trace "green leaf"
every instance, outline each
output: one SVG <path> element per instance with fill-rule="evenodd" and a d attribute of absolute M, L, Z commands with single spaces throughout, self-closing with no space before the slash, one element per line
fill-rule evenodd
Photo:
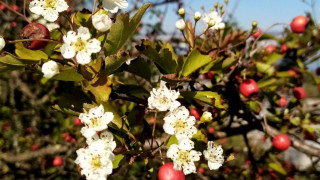
<path fill-rule="evenodd" d="M 265 62 L 268 64 L 272 64 L 282 58 L 283 58 L 283 55 L 279 54 L 275 52 L 272 52 L 271 54 L 265 57 L 264 58 Z"/>
<path fill-rule="evenodd" d="M 205 134 L 203 134 L 203 132 L 199 130 L 198 129 L 197 133 L 192 136 L 192 139 L 197 139 L 195 140 L 205 142 L 205 138 L 206 138 Z"/>
<path fill-rule="evenodd" d="M 187 92 L 182 92 L 181 95 L 182 96 L 189 102 L 190 102 L 194 99 L 196 99 L 208 104 L 213 105 L 218 108 L 221 109 L 222 109 L 226 108 L 226 104 L 222 105 L 221 102 L 221 97 L 218 93 L 210 91 L 198 91 L 194 92 L 190 91 L 185 91 Z"/>
<path fill-rule="evenodd" d="M 270 163 L 268 164 L 270 168 L 283 175 L 286 175 L 287 173 L 285 169 L 284 169 L 280 163 L 276 162 L 277 163 Z"/>
<path fill-rule="evenodd" d="M 106 42 L 105 51 L 106 49 L 105 55 L 108 56 L 112 54 L 115 54 L 124 44 L 128 39 L 135 31 L 139 24 L 143 15 L 148 8 L 148 7 L 152 4 L 148 3 L 140 7 L 136 14 L 129 20 L 129 14 L 127 13 L 122 14 L 117 16 L 116 21 L 117 22 L 113 24 L 110 29 L 110 32 L 107 38 Z"/>
<path fill-rule="evenodd" d="M 115 169 L 119 167 L 120 164 L 121 166 L 121 162 L 124 162 L 122 161 L 125 156 L 121 154 L 117 154 L 119 155 L 116 155 L 112 163 L 113 165 L 113 169 Z"/>
<path fill-rule="evenodd" d="M 262 79 L 257 82 L 259 88 L 262 88 L 272 86 L 282 85 L 287 83 L 287 80 L 284 78 L 278 78 L 268 77 L 263 79 Z"/>
<path fill-rule="evenodd" d="M 112 112 L 114 116 L 114 117 L 112 121 L 113 122 L 109 124 L 109 126 L 115 129 L 119 129 L 127 133 L 127 135 L 133 139 L 133 140 L 137 140 L 136 139 L 133 134 L 129 131 L 126 125 L 122 120 L 122 119 L 119 115 L 118 113 L 114 108 L 109 102 L 107 102 L 103 103 L 103 104 L 105 111 Z"/>
<path fill-rule="evenodd" d="M 275 70 L 274 66 L 270 65 L 271 64 L 266 64 L 261 62 L 257 62 L 256 65 L 258 72 L 260 72 L 266 74 L 270 76 L 274 74 L 273 73 L 275 72 Z"/>
<path fill-rule="evenodd" d="M 261 110 L 260 104 L 256 101 L 250 101 L 249 104 L 250 109 L 256 113 L 257 114 L 259 114 Z"/>
<path fill-rule="evenodd" d="M 16 47 L 15 52 L 19 58 L 24 59 L 34 60 L 38 60 L 38 61 L 42 59 L 46 60 L 48 59 L 48 55 L 42 51 L 40 50 L 31 50 L 24 48 L 25 47 L 21 44 L 23 43 L 16 43 L 15 46 Z"/>
<path fill-rule="evenodd" d="M 60 72 L 56 75 L 53 77 L 52 78 L 52 79 L 66 81 L 79 81 L 83 80 L 83 76 L 77 72 L 77 70 L 72 67 L 67 67 L 63 68 L 60 68 Z"/>
<path fill-rule="evenodd" d="M 105 66 L 108 76 L 109 74 L 113 74 L 113 72 L 117 70 L 120 66 L 130 58 L 127 54 L 123 52 L 119 52 L 119 53 L 116 54 L 118 55 L 112 55 L 108 56 L 105 60 Z"/>
<path fill-rule="evenodd" d="M 177 63 L 177 57 L 174 52 L 172 46 L 168 43 L 163 44 L 159 42 L 157 43 L 151 43 L 150 41 L 146 40 L 140 45 L 142 46 L 137 46 L 137 49 L 143 54 L 155 62 L 160 68 L 160 70 L 164 70 L 161 72 L 164 74 L 176 73 Z"/>
<path fill-rule="evenodd" d="M 167 144 L 166 147 L 168 148 L 173 144 L 178 144 L 179 143 L 177 137 L 176 139 L 175 135 L 172 135 L 169 139 Z"/>
<path fill-rule="evenodd" d="M 0 56 L 0 63 L 7 65 L 14 66 L 18 66 L 23 67 L 29 64 L 34 64 L 38 63 L 38 61 L 32 60 L 18 59 L 15 57 L 11 55 L 7 55 L 5 56 Z"/>
<path fill-rule="evenodd" d="M 153 63 L 150 61 L 145 60 L 141 58 L 139 58 L 131 62 L 130 65 L 128 67 L 127 71 L 134 74 L 139 76 L 149 81 L 151 80 L 152 75 L 157 74 L 158 70 L 154 63 Z"/>
<path fill-rule="evenodd" d="M 80 26 L 86 26 L 88 21 L 91 16 L 91 14 L 87 13 L 83 13 L 79 11 L 75 14 L 77 15 L 71 19 L 75 19 L 75 22 L 74 23 Z"/>
<path fill-rule="evenodd" d="M 186 59 L 182 68 L 180 76 L 181 78 L 181 75 L 185 77 L 196 71 L 198 69 L 207 64 L 211 62 L 212 60 L 210 56 L 205 54 L 201 54 L 197 49 L 193 49 L 195 50 L 192 50 L 188 57 Z"/>

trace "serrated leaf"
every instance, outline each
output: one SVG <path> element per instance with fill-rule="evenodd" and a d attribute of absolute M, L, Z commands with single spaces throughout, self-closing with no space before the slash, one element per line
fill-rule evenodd
<path fill-rule="evenodd" d="M 281 164 L 277 162 L 278 163 L 269 163 L 268 166 L 275 171 L 283 175 L 286 175 L 287 173 L 285 169 L 283 168 Z"/>
<path fill-rule="evenodd" d="M 221 102 L 221 97 L 218 93 L 210 91 L 195 91 L 197 92 L 185 91 L 187 92 L 182 92 L 181 95 L 182 96 L 189 102 L 190 102 L 194 99 L 196 99 L 208 104 L 214 105 L 216 107 L 220 109 L 226 108 L 226 104 L 222 105 Z"/>
<path fill-rule="evenodd" d="M 143 54 L 155 62 L 160 68 L 159 70 L 164 74 L 176 73 L 177 63 L 177 57 L 174 52 L 172 46 L 168 43 L 163 44 L 158 42 L 159 43 L 151 43 L 150 41 L 146 40 L 140 45 L 142 46 L 137 46 L 137 49 Z"/>
<path fill-rule="evenodd" d="M 181 72 L 180 77 L 182 76 L 185 77 L 196 71 L 196 70 L 209 63 L 213 60 L 212 59 L 209 55 L 203 54 L 201 54 L 197 49 L 193 49 L 186 59 L 182 68 Z"/>
<path fill-rule="evenodd" d="M 121 154 L 119 154 L 115 156 L 113 162 L 112 160 L 113 168 L 114 169 L 115 169 L 119 167 L 120 164 L 121 166 L 121 162 L 125 156 Z"/>
<path fill-rule="evenodd" d="M 256 65 L 258 72 L 260 72 L 266 74 L 270 76 L 275 72 L 275 69 L 272 65 L 260 62 L 257 62 Z"/>
<path fill-rule="evenodd" d="M 167 144 L 166 147 L 168 148 L 173 144 L 178 144 L 179 143 L 177 137 L 176 139 L 175 135 L 172 135 L 169 139 Z"/>
<path fill-rule="evenodd" d="M 19 58 L 23 59 L 34 60 L 38 60 L 38 61 L 42 59 L 45 60 L 49 59 L 48 58 L 48 55 L 42 51 L 40 50 L 31 50 L 24 48 L 25 47 L 21 44 L 23 43 L 16 43 L 15 46 L 16 47 L 15 52 Z"/>
<path fill-rule="evenodd" d="M 282 58 L 283 58 L 283 55 L 279 54 L 275 52 L 272 52 L 271 54 L 265 57 L 264 58 L 265 62 L 268 64 L 272 64 Z"/>
<path fill-rule="evenodd" d="M 52 79 L 64 81 L 79 81 L 83 80 L 83 76 L 77 72 L 77 70 L 72 67 L 69 67 L 65 68 L 60 68 L 60 72 L 56 75 L 53 77 L 52 78 Z"/>
<path fill-rule="evenodd" d="M 129 20 L 129 14 L 127 13 L 122 14 L 117 16 L 116 21 L 111 27 L 106 42 L 105 51 L 106 49 L 105 55 L 108 56 L 112 54 L 115 54 L 124 44 L 128 39 L 135 31 L 139 24 L 143 15 L 148 8 L 148 7 L 152 4 L 148 3 L 140 7 L 136 14 Z"/>
<path fill-rule="evenodd" d="M 115 71 L 125 62 L 130 58 L 126 53 L 120 52 L 121 53 L 117 53 L 117 55 L 112 55 L 108 56 L 105 60 L 105 68 L 108 75 L 113 73 Z"/>
<path fill-rule="evenodd" d="M 287 83 L 287 80 L 284 78 L 278 78 L 268 77 L 263 79 L 262 79 L 257 82 L 259 88 L 262 88 L 272 86 L 282 85 Z"/>

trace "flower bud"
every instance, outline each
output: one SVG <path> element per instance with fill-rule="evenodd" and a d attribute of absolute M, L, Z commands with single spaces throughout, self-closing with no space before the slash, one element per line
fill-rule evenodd
<path fill-rule="evenodd" d="M 184 16 L 185 14 L 185 9 L 184 8 L 180 8 L 178 11 L 178 13 L 180 16 Z"/>
<path fill-rule="evenodd" d="M 253 28 L 257 27 L 258 24 L 257 21 L 252 21 L 252 26 Z"/>
<path fill-rule="evenodd" d="M 194 17 L 195 21 L 196 21 L 200 20 L 201 16 L 201 13 L 197 11 L 196 13 L 195 11 Z"/>
<path fill-rule="evenodd" d="M 3 37 L 1 35 L 0 37 L 0 52 L 5 46 L 5 41 Z"/>
<path fill-rule="evenodd" d="M 185 29 L 186 25 L 184 20 L 182 19 L 181 19 L 177 21 L 176 24 L 176 28 L 182 31 L 183 30 Z"/>
<path fill-rule="evenodd" d="M 225 0 L 225 4 L 228 4 L 228 0 Z"/>
<path fill-rule="evenodd" d="M 110 19 L 108 15 L 104 14 L 94 14 L 92 17 L 92 23 L 95 28 L 96 29 L 101 32 L 105 32 L 109 30 L 112 24 L 112 20 Z"/>
<path fill-rule="evenodd" d="M 218 28 L 220 30 L 226 29 L 225 28 L 225 23 L 219 23 Z"/>
<path fill-rule="evenodd" d="M 215 8 L 219 7 L 218 6 L 218 2 L 215 2 L 214 5 Z"/>
<path fill-rule="evenodd" d="M 223 4 L 220 4 L 219 7 L 221 9 L 223 9 Z"/>
<path fill-rule="evenodd" d="M 215 25 L 215 21 L 213 20 L 211 20 L 208 22 L 208 26 L 211 27 Z"/>
<path fill-rule="evenodd" d="M 206 112 L 203 113 L 200 119 L 201 122 L 208 122 L 212 121 L 212 113 L 206 111 Z"/>
<path fill-rule="evenodd" d="M 221 13 L 222 16 L 225 12 L 222 8 Z"/>
<path fill-rule="evenodd" d="M 59 69 L 58 65 L 55 61 L 49 60 L 49 61 L 43 64 L 42 67 L 42 71 L 44 75 L 44 77 L 49 78 L 51 78 L 58 73 L 59 73 Z"/>

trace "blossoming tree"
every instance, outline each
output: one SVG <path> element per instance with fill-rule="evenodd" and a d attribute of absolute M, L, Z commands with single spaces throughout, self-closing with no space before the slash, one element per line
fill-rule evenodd
<path fill-rule="evenodd" d="M 38 136 L 46 137 L 31 146 L 31 150 L 17 148 L 9 150 L 24 143 L 25 139 L 1 148 L 0 164 L 4 169 L 0 176 L 10 177 L 10 172 L 17 178 L 36 168 L 25 162 L 40 158 L 40 173 L 26 178 L 53 178 L 57 176 L 64 178 L 104 179 L 121 177 L 126 178 L 176 179 L 193 178 L 206 179 L 210 178 L 229 179 L 241 176 L 256 179 L 269 177 L 292 178 L 295 174 L 286 161 L 280 156 L 290 147 L 315 158 L 320 158 L 320 149 L 316 139 L 319 134 L 319 106 L 307 97 L 319 97 L 320 80 L 315 73 L 307 69 L 307 65 L 318 60 L 320 30 L 310 15 L 297 17 L 291 22 L 290 29 L 286 28 L 283 37 L 276 37 L 261 30 L 254 20 L 249 31 L 234 28 L 228 22 L 224 22 L 226 1 L 222 4 L 214 3 L 211 10 L 192 13 L 190 22 L 190 13 L 186 13 L 184 7 L 178 10 L 181 19 L 177 20 L 176 27 L 181 33 L 177 46 L 166 42 L 147 40 L 135 40 L 133 37 L 141 23 L 141 19 L 152 4 L 141 5 L 131 17 L 128 12 L 120 13 L 129 6 L 127 0 L 95 0 L 92 11 L 67 12 L 69 7 L 68 2 L 64 0 L 35 0 L 24 2 L 23 13 L 0 0 L 0 5 L 24 19 L 28 24 L 20 31 L 20 39 L 0 38 L 0 71 L 7 74 L 22 71 L 31 71 L 39 77 L 42 87 L 54 86 L 53 91 L 44 91 L 44 102 L 50 102 L 51 108 L 60 113 L 50 117 L 61 121 L 53 126 L 40 119 L 27 123 L 26 139 L 34 139 Z M 10 128 L 10 121 L 1 122 L 3 137 L 9 139 L 14 129 L 23 126 L 9 109 L 1 108 L 4 119 L 11 116 L 15 126 Z M 33 94 L 24 83 L 18 80 L 14 83 L 32 98 Z M 258 43 L 267 39 L 274 40 L 280 47 L 270 45 L 265 48 Z M 196 28 L 199 21 L 205 24 L 202 33 L 197 34 Z M 30 106 L 45 106 L 42 101 L 30 101 Z M 129 173 L 131 169 L 139 169 L 143 175 Z M 52 133 L 40 132 L 40 129 L 53 129 Z M 61 137 L 56 137 L 55 132 L 65 131 Z M 180 44 L 185 44 L 186 49 L 178 51 Z M 266 147 L 270 142 L 271 137 L 274 147 Z M 59 94 L 59 87 L 54 87 L 61 85 L 63 94 Z M 74 118 L 74 124 L 70 126 L 70 117 Z M 36 123 L 45 124 L 45 128 L 39 127 Z M 313 144 L 305 141 L 307 135 Z M 315 160 L 314 168 L 320 167 Z M 310 175 L 317 175 L 316 169 Z M 41 18 L 43 23 L 34 21 Z M 259 139 L 258 144 L 251 139 Z M 280 59 L 285 62 L 275 63 Z"/>

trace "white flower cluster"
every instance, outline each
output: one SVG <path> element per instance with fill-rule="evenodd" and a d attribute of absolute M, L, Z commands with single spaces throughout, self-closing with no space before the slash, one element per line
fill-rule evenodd
<path fill-rule="evenodd" d="M 76 57 L 76 60 L 79 64 L 84 65 L 90 63 L 91 59 L 91 54 L 94 53 L 98 53 L 101 49 L 101 45 L 100 41 L 95 38 L 90 39 L 91 36 L 88 28 L 86 27 L 82 27 L 82 26 L 78 29 L 77 33 L 74 31 L 70 31 L 64 36 L 63 37 L 64 44 L 63 44 L 60 49 L 63 57 L 69 59 Z"/>
<path fill-rule="evenodd" d="M 164 123 L 163 128 L 165 132 L 171 135 L 175 135 L 178 140 L 179 144 L 172 144 L 169 148 L 167 152 L 167 156 L 173 160 L 174 165 L 174 169 L 178 170 L 182 170 L 185 175 L 192 173 L 196 173 L 196 168 L 194 162 L 200 160 L 201 152 L 193 150 L 194 146 L 194 142 L 190 139 L 197 133 L 197 129 L 195 126 L 196 121 L 195 117 L 189 115 L 189 110 L 184 106 L 180 106 L 180 103 L 176 100 L 180 93 L 174 90 L 169 90 L 166 86 L 164 81 L 161 81 L 159 89 L 154 89 L 152 90 L 148 99 L 148 105 L 150 109 L 156 109 L 159 111 L 169 111 L 164 118 Z M 222 156 L 223 151 L 221 146 L 215 146 L 213 142 L 209 141 L 208 145 L 208 149 L 204 151 L 204 155 L 206 160 L 208 160 L 209 169 L 217 169 L 221 166 L 224 161 L 223 154 Z M 208 119 L 212 118 L 212 113 L 207 113 L 204 118 Z"/>
<path fill-rule="evenodd" d="M 104 112 L 104 109 L 102 105 L 101 106 L 90 109 L 89 112 L 81 113 L 78 117 L 85 126 L 81 130 L 82 135 L 86 138 L 86 140 L 88 147 L 77 150 L 77 158 L 75 161 L 76 165 L 77 163 L 81 169 L 81 175 L 85 176 L 89 180 L 105 180 L 110 173 L 111 175 L 113 167 L 112 162 L 114 160 L 114 156 L 113 151 L 116 147 L 116 143 L 113 139 L 112 133 L 105 131 L 108 126 L 107 125 L 114 117 L 113 113 L 109 112 Z M 104 131 L 98 136 L 97 131 Z"/>
<path fill-rule="evenodd" d="M 222 19 L 221 16 L 219 16 L 218 12 L 214 11 L 212 11 L 203 15 L 203 21 L 207 23 L 211 30 L 225 29 L 223 28 L 225 28 L 225 24 Z"/>
<path fill-rule="evenodd" d="M 50 22 L 53 22 L 57 20 L 59 16 L 59 13 L 67 10 L 69 6 L 68 5 L 65 0 L 34 0 L 29 4 L 29 8 L 31 12 L 36 14 L 41 15 L 45 18 L 44 19 Z"/>
<path fill-rule="evenodd" d="M 50 22 L 45 19 L 39 15 L 37 14 L 31 14 L 29 17 L 29 18 L 31 21 L 35 21 L 47 27 L 50 32 L 55 29 L 61 28 L 60 27 L 60 25 L 59 24 L 54 22 Z"/>
<path fill-rule="evenodd" d="M 49 60 L 49 61 L 43 64 L 42 67 L 42 73 L 45 75 L 42 75 L 46 78 L 51 78 L 58 73 L 59 73 L 59 69 L 58 65 L 55 61 Z"/>

